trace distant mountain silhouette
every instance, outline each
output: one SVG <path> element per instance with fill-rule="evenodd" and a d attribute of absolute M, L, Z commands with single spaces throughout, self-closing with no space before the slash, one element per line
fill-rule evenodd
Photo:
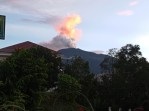
<path fill-rule="evenodd" d="M 57 52 L 60 53 L 61 57 L 64 59 L 71 59 L 72 57 L 79 56 L 86 61 L 90 62 L 89 63 L 90 71 L 95 74 L 97 74 L 101 73 L 100 63 L 104 60 L 104 58 L 108 56 L 108 55 L 101 54 L 97 54 L 92 52 L 88 52 L 80 49 L 74 48 L 69 48 L 65 49 L 62 49 Z"/>

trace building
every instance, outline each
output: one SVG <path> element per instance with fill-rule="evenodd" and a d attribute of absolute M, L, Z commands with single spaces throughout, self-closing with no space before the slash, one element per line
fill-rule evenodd
<path fill-rule="evenodd" d="M 24 49 L 28 49 L 32 47 L 37 47 L 38 46 L 43 47 L 39 45 L 31 42 L 29 41 L 24 41 L 26 42 L 19 43 L 11 46 L 5 47 L 0 49 L 0 60 L 4 60 L 5 59 L 11 55 L 13 55 L 11 54 L 17 50 Z"/>

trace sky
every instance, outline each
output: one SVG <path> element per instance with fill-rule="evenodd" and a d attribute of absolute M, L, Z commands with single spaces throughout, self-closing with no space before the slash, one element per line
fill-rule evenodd
<path fill-rule="evenodd" d="M 149 4 L 149 0 L 0 0 L 0 15 L 6 15 L 6 35 L 5 40 L 0 40 L 0 48 L 1 48 L 25 41 L 30 41 L 36 43 L 45 43 L 47 44 L 52 42 L 60 34 L 56 29 L 57 24 L 59 24 L 68 17 L 74 15 L 78 15 L 81 19 L 81 23 L 75 26 L 81 33 L 78 39 L 74 41 L 76 47 L 88 51 L 102 51 L 106 52 L 112 48 L 120 48 L 128 44 L 134 44 L 140 45 L 141 51 L 144 57 L 146 57 L 149 61 L 149 50 L 148 52 L 149 47 L 148 43 L 149 39 L 149 12 L 148 14 L 149 9 L 148 4 Z M 56 42 L 53 44 L 57 44 Z"/>

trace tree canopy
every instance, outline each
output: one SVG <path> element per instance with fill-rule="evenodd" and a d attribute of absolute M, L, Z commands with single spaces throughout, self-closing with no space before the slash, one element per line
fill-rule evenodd
<path fill-rule="evenodd" d="M 4 61 L 0 61 L 0 110 L 6 111 L 9 110 L 20 111 L 19 108 L 25 109 L 29 111 L 49 111 L 60 111 L 58 110 L 67 111 L 90 111 L 94 109 L 97 111 L 107 111 L 109 106 L 114 110 L 118 110 L 120 107 L 124 110 L 133 109 L 137 107 L 143 107 L 147 111 L 149 110 L 149 64 L 147 60 L 142 56 L 139 45 L 128 44 L 118 49 L 109 49 L 109 56 L 105 56 L 105 60 L 100 64 L 103 69 L 103 73 L 99 75 L 94 75 L 90 73 L 89 69 L 88 62 L 79 57 L 76 57 L 68 61 L 61 62 L 61 59 L 57 53 L 48 49 L 41 47 L 35 47 L 28 49 L 24 49 L 18 50 Z M 18 110 L 15 109 L 18 108 Z"/>
<path fill-rule="evenodd" d="M 121 107 L 126 110 L 126 109 L 133 108 L 140 106 L 144 106 L 144 108 L 146 108 L 144 104 L 149 104 L 149 102 L 147 103 L 147 102 L 149 98 L 149 89 L 148 91 L 149 85 L 149 64 L 147 60 L 143 57 L 142 56 L 139 45 L 126 44 L 128 45 L 121 47 L 121 49 L 116 51 L 114 48 L 114 50 L 110 50 L 110 52 L 112 52 L 113 57 L 110 59 L 114 59 L 114 61 L 112 63 L 113 72 L 112 72 L 111 76 L 105 76 L 110 74 L 109 73 L 105 73 L 103 77 L 101 82 L 100 87 L 103 87 L 102 91 L 100 90 L 101 92 L 105 92 L 105 96 L 104 99 L 108 101 L 105 102 L 107 103 L 114 108 L 119 107 Z M 104 61 L 109 63 L 111 61 Z"/>
<path fill-rule="evenodd" d="M 17 100 L 16 98 L 20 99 L 23 103 L 27 110 L 33 108 L 34 104 L 35 95 L 39 95 L 37 93 L 39 92 L 46 91 L 51 87 L 53 86 L 55 81 L 57 81 L 57 76 L 60 71 L 61 64 L 61 60 L 56 53 L 56 52 L 50 50 L 42 47 L 32 47 L 34 48 L 26 49 L 22 49 L 17 51 L 5 60 L 0 63 L 0 81 L 2 81 L 4 85 L 2 87 L 1 85 L 1 90 L 4 95 L 6 95 L 6 97 L 1 99 L 7 99 L 4 101 L 8 102 L 7 101 L 15 102 Z"/>

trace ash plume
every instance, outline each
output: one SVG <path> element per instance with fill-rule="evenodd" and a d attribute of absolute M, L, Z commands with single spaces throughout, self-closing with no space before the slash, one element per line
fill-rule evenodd
<path fill-rule="evenodd" d="M 69 16 L 68 16 L 61 21 L 60 23 L 55 26 L 56 31 L 60 34 L 59 35 L 54 37 L 51 41 L 46 42 L 42 42 L 41 45 L 48 48 L 55 50 L 55 51 L 66 48 L 76 48 L 76 44 L 79 39 L 80 33 L 81 31 L 77 29 L 76 28 L 76 27 L 79 23 L 80 25 L 81 19 L 79 15 L 71 15 Z"/>
<path fill-rule="evenodd" d="M 59 49 L 72 48 L 76 48 L 76 44 L 74 40 L 73 42 L 73 40 L 61 35 L 59 35 L 55 37 L 50 41 L 44 42 L 41 43 L 41 45 L 50 49 L 52 49 L 56 51 L 61 50 Z"/>

